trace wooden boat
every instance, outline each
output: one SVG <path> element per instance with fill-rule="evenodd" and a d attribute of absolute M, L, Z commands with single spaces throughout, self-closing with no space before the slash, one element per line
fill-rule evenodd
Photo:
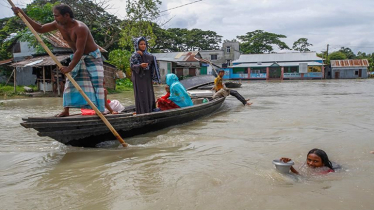
<path fill-rule="evenodd" d="M 203 98 L 196 98 L 193 99 L 195 105 L 190 107 L 181 108 L 164 111 L 133 115 L 135 108 L 134 106 L 126 108 L 124 113 L 113 115 L 107 115 L 106 118 L 123 138 L 158 130 L 171 126 L 191 121 L 212 113 L 218 109 L 224 103 L 225 98 L 214 99 L 210 98 L 208 102 L 203 103 Z M 24 118 L 21 125 L 26 128 L 32 128 L 38 131 L 38 136 L 47 136 L 67 145 L 89 147 L 94 147 L 100 142 L 115 140 L 115 138 L 108 128 L 97 115 L 91 116 L 74 115 L 62 118 L 54 117 L 34 117 Z M 186 82 L 188 89 L 198 86 L 198 82 Z"/>

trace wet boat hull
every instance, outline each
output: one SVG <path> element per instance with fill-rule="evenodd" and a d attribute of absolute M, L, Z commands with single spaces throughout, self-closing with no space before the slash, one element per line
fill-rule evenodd
<path fill-rule="evenodd" d="M 98 116 L 84 116 L 78 115 L 61 118 L 55 117 L 39 117 L 35 118 L 31 117 L 22 119 L 25 121 L 21 125 L 26 128 L 32 128 L 38 131 L 38 136 L 47 136 L 67 145 L 86 147 L 94 147 L 99 143 L 116 139 L 107 127 Z M 132 115 L 132 113 L 126 113 L 115 115 L 107 115 L 106 117 L 108 120 L 121 136 L 123 138 L 125 138 L 158 130 L 171 126 L 191 121 L 212 113 L 218 109 L 222 104 L 226 98 L 222 98 L 189 107 L 151 113 L 136 115 Z"/>

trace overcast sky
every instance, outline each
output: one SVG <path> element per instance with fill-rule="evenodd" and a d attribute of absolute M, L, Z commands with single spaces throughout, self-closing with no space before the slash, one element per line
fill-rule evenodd
<path fill-rule="evenodd" d="M 163 23 L 171 18 L 172 19 L 163 26 L 166 28 L 174 27 L 191 29 L 196 28 L 215 31 L 225 39 L 234 39 L 238 35 L 243 35 L 247 32 L 253 31 L 258 29 L 274 33 L 286 35 L 287 39 L 283 39 L 291 48 L 294 41 L 300 38 L 306 38 L 314 45 L 309 49 L 319 52 L 326 49 L 326 44 L 330 45 L 330 52 L 338 50 L 342 46 L 351 48 L 356 54 L 358 51 L 367 52 L 374 52 L 374 14 L 373 10 L 374 6 L 374 0 L 262 0 L 202 0 L 202 1 L 161 13 L 161 17 L 158 23 Z M 125 15 L 125 0 L 110 0 L 113 9 L 108 11 L 122 19 Z M 169 9 L 185 4 L 196 1 L 197 0 L 162 0 L 161 11 Z M 0 18 L 13 15 L 6 0 L 0 0 Z M 16 5 L 22 7 L 31 2 L 30 0 L 14 0 Z"/>

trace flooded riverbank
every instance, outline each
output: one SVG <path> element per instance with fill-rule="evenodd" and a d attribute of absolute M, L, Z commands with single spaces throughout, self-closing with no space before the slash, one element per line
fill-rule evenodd
<path fill-rule="evenodd" d="M 65 146 L 49 138 L 36 136 L 36 131 L 23 128 L 19 124 L 23 117 L 53 115 L 61 111 L 62 98 L 32 98 L 0 100 L 0 113 L 2 117 L 0 124 L 0 201 L 1 209 L 202 209 L 301 209 L 346 209 L 374 209 L 374 184 L 372 180 L 374 173 L 374 155 L 369 152 L 374 149 L 374 80 L 323 80 L 319 81 L 276 81 L 272 82 L 260 81 L 243 82 L 243 87 L 237 90 L 254 103 L 251 107 L 244 107 L 234 97 L 229 97 L 218 112 L 210 116 L 185 124 L 128 139 L 134 143 L 126 149 L 116 147 L 88 149 Z M 342 165 L 344 170 L 340 172 L 318 177 L 301 177 L 281 175 L 274 170 L 272 160 L 285 156 L 293 159 L 298 166 L 304 163 L 308 151 L 315 147 L 324 149 L 332 160 Z M 109 95 L 109 99 L 118 99 L 125 105 L 130 105 L 135 102 L 131 91 L 120 94 Z M 156 87 L 156 95 L 162 95 L 164 91 L 161 87 Z"/>

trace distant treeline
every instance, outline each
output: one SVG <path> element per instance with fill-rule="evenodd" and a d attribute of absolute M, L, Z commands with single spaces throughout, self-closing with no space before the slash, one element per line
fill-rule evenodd
<path fill-rule="evenodd" d="M 106 12 L 106 9 L 110 8 L 110 1 L 104 0 L 98 1 L 82 0 L 78 1 L 72 0 L 35 0 L 23 10 L 32 18 L 43 24 L 54 20 L 52 10 L 53 6 L 62 3 L 69 5 L 72 7 L 76 19 L 82 21 L 89 27 L 96 42 L 110 53 L 107 56 L 110 62 L 119 68 L 125 70 L 129 68 L 128 60 L 133 50 L 133 37 L 146 36 L 149 42 L 151 52 L 174 52 L 200 50 L 211 50 L 220 49 L 222 41 L 229 41 L 229 40 L 222 40 L 222 36 L 213 31 L 197 29 L 171 28 L 166 29 L 162 27 L 168 22 L 161 23 L 160 18 L 159 6 L 162 3 L 158 0 L 148 0 L 142 1 L 130 0 L 126 0 L 126 17 L 123 21 L 117 17 Z M 230 40 L 231 41 L 239 41 L 240 45 L 240 51 L 245 54 L 252 53 L 269 53 L 273 52 L 275 47 L 303 52 L 310 51 L 309 47 L 312 46 L 305 37 L 294 41 L 292 48 L 280 39 L 288 38 L 285 35 L 268 32 L 261 30 L 256 30 L 242 35 L 238 35 L 236 40 Z M 0 51 L 0 60 L 8 59 L 12 57 L 11 48 L 16 40 L 28 41 L 35 48 L 38 53 L 45 51 L 40 47 L 35 39 L 20 19 L 14 16 L 14 17 L 0 19 L 0 42 L 1 46 Z M 344 59 L 365 58 L 369 59 L 372 65 L 374 53 L 370 54 L 359 52 L 355 55 L 350 48 L 342 47 L 339 51 L 330 53 L 327 59 L 325 51 L 317 55 L 324 58 L 328 62 L 332 59 Z M 17 36 L 9 36 L 15 32 Z"/>

